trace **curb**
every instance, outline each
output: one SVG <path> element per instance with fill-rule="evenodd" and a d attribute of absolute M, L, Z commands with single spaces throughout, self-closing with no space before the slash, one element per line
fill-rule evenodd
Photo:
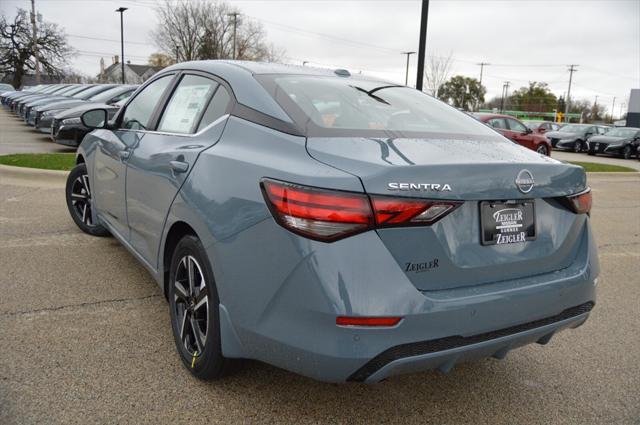
<path fill-rule="evenodd" d="M 1 182 L 4 178 L 13 179 L 25 180 L 39 182 L 46 181 L 47 183 L 60 184 L 65 185 L 69 171 L 51 170 L 40 169 L 3 165 L 0 164 L 0 180 Z"/>
<path fill-rule="evenodd" d="M 634 177 L 639 175 L 640 171 L 627 171 L 625 172 L 586 172 L 587 176 L 591 175 L 596 176 L 610 177 L 613 176 L 632 176 Z"/>

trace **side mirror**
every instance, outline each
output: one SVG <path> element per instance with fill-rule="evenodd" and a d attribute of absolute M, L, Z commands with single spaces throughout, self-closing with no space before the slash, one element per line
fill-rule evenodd
<path fill-rule="evenodd" d="M 526 129 L 524 133 L 526 134 L 530 134 L 534 131 L 528 127 L 526 127 Z"/>
<path fill-rule="evenodd" d="M 81 118 L 82 124 L 86 127 L 92 129 L 97 129 L 106 128 L 108 120 L 108 113 L 106 109 L 93 109 L 82 113 Z"/>

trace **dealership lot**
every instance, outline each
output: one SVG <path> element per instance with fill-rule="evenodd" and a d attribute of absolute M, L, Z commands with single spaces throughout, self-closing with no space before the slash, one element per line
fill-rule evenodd
<path fill-rule="evenodd" d="M 640 298 L 640 188 L 639 174 L 591 174 L 588 180 L 594 191 L 593 227 L 600 249 L 601 273 L 598 304 L 584 327 L 558 335 L 545 347 L 534 345 L 514 351 L 503 361 L 492 359 L 461 365 L 447 374 L 432 372 L 396 377 L 377 385 L 326 385 L 252 361 L 239 374 L 214 383 L 198 382 L 181 366 L 174 348 L 167 305 L 155 283 L 138 262 L 113 238 L 94 238 L 80 232 L 68 216 L 61 179 L 44 174 L 38 179 L 0 172 L 0 323 L 0 423 L 381 423 L 638 423 L 640 419 L 640 351 L 638 305 Z M 1 111 L 2 145 L 7 141 L 39 139 L 19 122 L 4 127 L 9 115 Z M 633 166 L 638 161 L 623 161 L 622 165 Z M 16 132 L 7 136 L 6 127 Z"/>

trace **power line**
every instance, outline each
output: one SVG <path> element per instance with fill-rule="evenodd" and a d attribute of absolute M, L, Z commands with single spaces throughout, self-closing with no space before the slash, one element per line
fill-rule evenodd
<path fill-rule="evenodd" d="M 90 40 L 101 41 L 113 42 L 120 43 L 120 40 L 103 38 L 98 37 L 86 36 L 77 35 L 71 34 L 67 34 L 67 36 L 75 38 L 88 39 Z M 155 47 L 156 46 L 150 43 L 149 43 L 134 41 L 126 41 L 125 44 L 135 44 Z"/>

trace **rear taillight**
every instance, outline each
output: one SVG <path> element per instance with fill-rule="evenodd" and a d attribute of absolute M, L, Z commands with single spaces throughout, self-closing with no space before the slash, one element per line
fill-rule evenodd
<path fill-rule="evenodd" d="M 316 188 L 266 179 L 263 179 L 261 185 L 265 199 L 274 217 L 279 224 L 293 232 L 312 239 L 330 242 L 358 233 L 375 228 L 428 225 L 432 224 L 458 207 L 462 202 L 426 200 L 409 198 L 397 198 L 382 196 L 374 196 L 370 199 L 366 194 Z"/>
<path fill-rule="evenodd" d="M 428 225 L 433 223 L 445 216 L 459 206 L 461 202 L 395 198 L 379 196 L 373 196 L 371 199 L 376 221 L 378 227 L 388 227 L 418 225 Z"/>
<path fill-rule="evenodd" d="M 569 201 L 570 206 L 572 210 L 578 214 L 582 214 L 584 213 L 589 214 L 592 206 L 592 196 L 591 189 L 587 188 L 586 190 L 578 194 L 567 197 Z"/>
<path fill-rule="evenodd" d="M 350 235 L 364 231 L 373 227 L 373 221 L 369 201 L 366 195 L 348 192 L 333 191 L 308 187 L 264 179 L 261 185 L 268 205 L 277 222 L 284 227 L 294 232 L 310 238 L 325 241 L 332 241 Z"/>

